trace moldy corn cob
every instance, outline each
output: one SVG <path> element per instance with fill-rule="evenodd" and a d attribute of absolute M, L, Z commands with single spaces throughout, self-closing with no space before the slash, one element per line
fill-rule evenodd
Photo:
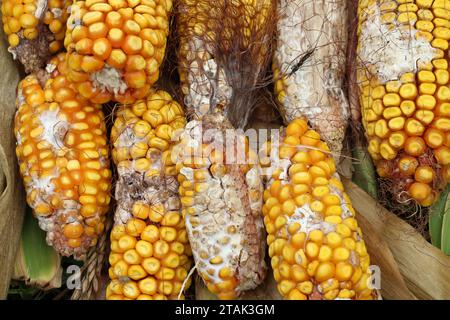
<path fill-rule="evenodd" d="M 278 145 L 272 144 L 267 150 L 273 156 L 279 156 L 278 161 L 272 165 L 273 173 L 264 194 L 264 205 L 262 210 L 267 233 L 267 241 L 274 277 L 278 284 L 278 291 L 287 299 L 370 299 L 375 297 L 375 292 L 368 285 L 371 273 L 369 269 L 370 260 L 355 217 L 355 212 L 344 190 L 328 147 L 317 132 L 309 129 L 306 121 L 302 119 L 295 119 L 287 127 Z"/>
<path fill-rule="evenodd" d="M 262 219 L 260 215 L 262 203 L 262 186 L 261 173 L 257 164 L 255 153 L 247 149 L 242 163 L 234 163 L 236 156 L 239 152 L 238 148 L 231 150 L 222 149 L 217 145 L 225 146 L 224 136 L 230 137 L 234 130 L 230 123 L 222 114 L 205 115 L 202 121 L 194 120 L 188 123 L 179 145 L 180 153 L 185 152 L 182 156 L 182 161 L 178 163 L 181 201 L 186 219 L 186 225 L 198 272 L 211 292 L 217 294 L 220 299 L 234 299 L 243 291 L 255 288 L 264 279 L 265 271 L 264 255 L 265 250 Z M 235 134 L 236 146 L 247 144 L 244 136 Z"/>
<path fill-rule="evenodd" d="M 278 37 L 273 62 L 273 70 L 275 82 L 275 91 L 282 115 L 286 123 L 300 117 L 307 119 L 313 129 L 318 131 L 330 147 L 335 159 L 339 159 L 349 116 L 348 107 L 348 102 L 343 91 L 343 80 L 345 71 L 347 39 L 347 0 L 280 0 L 278 10 L 280 18 L 277 24 Z"/>
<path fill-rule="evenodd" d="M 150 87 L 159 78 L 159 67 L 163 60 L 168 32 L 169 20 L 168 16 L 172 6 L 172 0 L 87 0 L 85 1 L 75 1 L 71 8 L 71 12 L 67 25 L 65 44 L 68 52 L 69 78 L 75 83 L 80 94 L 96 103 L 103 103 L 112 100 L 122 103 L 132 103 L 138 99 L 143 99 L 148 95 Z"/>
<path fill-rule="evenodd" d="M 178 153 L 181 158 L 177 163 L 181 200 L 186 218 L 186 225 L 198 273 L 203 279 L 209 290 L 222 299 L 237 298 L 242 291 L 254 288 L 264 280 L 266 267 L 264 260 L 263 222 L 259 212 L 262 205 L 262 184 L 258 163 L 243 134 L 237 130 L 245 127 L 251 110 L 257 98 L 256 88 L 261 85 L 268 63 L 275 18 L 275 0 L 249 1 L 245 0 L 231 1 L 181 0 L 178 7 L 177 27 L 180 44 L 178 57 L 180 78 L 187 112 L 192 118 L 182 136 Z M 242 156 L 240 162 L 235 155 L 240 152 Z"/>
<path fill-rule="evenodd" d="M 174 134 L 186 124 L 184 114 L 180 105 L 166 92 L 152 90 L 146 100 L 140 100 L 131 105 L 120 107 L 111 133 L 111 137 L 114 147 L 112 152 L 114 161 L 118 168 L 119 177 L 116 188 L 117 209 L 115 215 L 115 224 L 111 234 L 110 275 L 111 281 L 107 289 L 107 299 L 177 299 L 181 290 L 189 288 L 190 280 L 182 287 L 191 266 L 191 254 L 181 209 L 175 165 L 172 161 L 172 151 L 175 139 Z"/>
<path fill-rule="evenodd" d="M 63 255 L 72 255 L 76 258 L 82 258 L 89 248 L 96 244 L 97 239 L 104 229 L 105 214 L 107 213 L 110 201 L 111 175 L 104 117 L 100 105 L 91 104 L 77 94 L 72 84 L 67 80 L 66 73 L 65 54 L 59 54 L 46 66 L 47 73 L 31 74 L 19 83 L 14 131 L 17 143 L 16 152 L 27 195 L 27 201 L 39 221 L 40 227 L 47 232 L 47 242 Z"/>
<path fill-rule="evenodd" d="M 67 9 L 70 3 L 70 0 L 4 0 L 1 7 L 2 13 L 3 30 L 8 38 L 9 50 L 24 66 L 27 73 L 35 72 L 44 67 L 49 58 L 54 54 L 60 51 L 63 46 L 63 40 L 65 35 L 66 25 L 68 14 Z"/>
<path fill-rule="evenodd" d="M 422 206 L 430 206 L 435 200 L 439 192 L 450 180 L 450 113 L 449 64 L 448 51 L 450 35 L 450 2 L 442 0 L 390 1 L 365 1 L 359 1 L 359 22 L 358 31 L 359 41 L 357 50 L 358 58 L 357 80 L 360 88 L 360 100 L 364 125 L 369 144 L 368 149 L 375 163 L 380 177 L 388 179 L 392 186 L 392 192 L 399 200 L 414 199 Z"/>

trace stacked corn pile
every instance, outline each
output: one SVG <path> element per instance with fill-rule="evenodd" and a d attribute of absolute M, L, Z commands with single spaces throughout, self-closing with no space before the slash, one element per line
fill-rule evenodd
<path fill-rule="evenodd" d="M 390 182 L 392 193 L 400 201 L 413 199 L 423 206 L 428 206 L 435 202 L 439 193 L 450 180 L 450 108 L 448 50 L 450 35 L 450 2 L 446 1 L 419 0 L 415 1 L 359 1 L 358 81 L 360 88 L 360 99 L 364 125 L 369 143 L 368 149 L 376 165 L 378 174 Z"/>
<path fill-rule="evenodd" d="M 2 15 L 3 29 L 8 38 L 9 50 L 25 67 L 27 73 L 34 72 L 44 67 L 50 57 L 60 51 L 62 47 L 66 29 L 65 25 L 67 20 L 68 14 L 67 9 L 70 4 L 69 0 L 22 0 L 18 1 L 8 0 L 4 0 L 1 7 Z"/>
<path fill-rule="evenodd" d="M 178 33 L 180 38 L 179 69 L 187 112 L 194 119 L 187 124 L 179 146 L 180 159 L 177 164 L 181 200 L 186 218 L 186 225 L 196 264 L 196 268 L 209 290 L 223 300 L 238 297 L 242 291 L 252 289 L 262 282 L 265 274 L 263 228 L 260 212 L 262 201 L 262 185 L 258 163 L 244 136 L 235 129 L 243 129 L 256 98 L 255 89 L 261 82 L 267 64 L 274 17 L 274 1 L 202 1 L 180 0 L 177 22 Z"/>
<path fill-rule="evenodd" d="M 76 258 L 83 258 L 89 248 L 95 245 L 98 237 L 104 230 L 105 215 L 108 210 L 110 201 L 111 175 L 104 117 L 100 105 L 92 104 L 78 94 L 67 78 L 67 67 L 64 54 L 60 54 L 51 60 L 46 69 L 48 73 L 39 75 L 31 74 L 21 81 L 18 88 L 17 107 L 14 130 L 17 142 L 16 151 L 27 194 L 27 201 L 38 219 L 40 227 L 47 232 L 47 242 L 55 247 L 58 252 L 65 256 L 72 255 Z"/>

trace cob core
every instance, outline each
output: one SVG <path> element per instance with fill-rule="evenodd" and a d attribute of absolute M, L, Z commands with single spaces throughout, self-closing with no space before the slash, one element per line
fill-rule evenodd
<path fill-rule="evenodd" d="M 307 121 L 295 118 L 287 127 L 279 145 L 269 145 L 266 156 L 279 156 L 279 162 L 272 166 L 273 174 L 264 193 L 264 205 L 262 210 L 267 233 L 267 241 L 274 277 L 278 284 L 278 290 L 283 297 L 296 300 L 315 299 L 373 299 L 376 293 L 368 287 L 371 274 L 369 269 L 370 259 L 365 246 L 360 229 L 355 218 L 355 212 L 341 182 L 327 144 L 321 140 L 320 136 L 316 131 L 308 130 Z"/>
<path fill-rule="evenodd" d="M 111 281 L 107 289 L 107 299 L 135 299 L 139 300 L 158 299 L 177 299 L 181 291 L 189 287 L 190 279 L 183 285 L 191 266 L 191 252 L 181 210 L 175 166 L 171 155 L 176 131 L 184 128 L 185 120 L 181 106 L 166 92 L 152 90 L 146 100 L 139 100 L 131 106 L 120 106 L 111 134 L 113 145 L 113 158 L 118 168 L 119 177 L 116 188 L 117 209 L 115 215 L 115 225 L 111 233 L 111 253 L 109 259 L 110 266 L 109 273 Z"/>
<path fill-rule="evenodd" d="M 96 244 L 97 238 L 104 230 L 105 215 L 108 210 L 110 201 L 111 175 L 104 117 L 100 105 L 91 104 L 77 94 L 73 86 L 66 78 L 67 68 L 65 61 L 65 54 L 61 54 L 51 60 L 47 66 L 45 75 L 31 74 L 19 83 L 14 131 L 17 143 L 16 152 L 27 195 L 27 201 L 39 221 L 40 227 L 47 232 L 47 242 L 61 254 L 67 256 L 73 254 L 75 258 L 83 258 L 88 249 Z M 45 81 L 45 86 L 40 85 L 40 81 Z"/>
<path fill-rule="evenodd" d="M 378 174 L 383 178 L 389 179 L 393 185 L 392 192 L 401 201 L 405 200 L 406 193 L 423 206 L 430 206 L 437 198 L 438 194 L 450 180 L 450 101 L 448 53 L 450 34 L 450 2 L 443 0 L 389 1 L 373 1 L 361 0 L 358 9 L 359 20 L 358 33 L 359 41 L 357 50 L 359 59 L 358 64 L 357 79 L 360 89 L 360 101 L 364 125 L 369 144 L 368 149 L 376 165 Z"/>

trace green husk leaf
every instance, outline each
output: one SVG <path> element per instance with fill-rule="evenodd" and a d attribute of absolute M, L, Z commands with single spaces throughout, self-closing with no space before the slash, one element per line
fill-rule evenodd
<path fill-rule="evenodd" d="M 47 245 L 45 237 L 45 232 L 39 228 L 38 221 L 34 218 L 30 208 L 28 208 L 26 213 L 22 230 L 20 246 L 16 258 L 13 275 L 13 279 L 25 281 L 26 284 L 34 286 L 43 290 L 47 290 L 61 287 L 62 271 L 60 257 L 53 248 Z"/>
<path fill-rule="evenodd" d="M 441 248 L 442 250 L 445 254 L 450 256 L 450 192 L 449 194 L 450 189 L 450 185 L 448 185 L 445 191 L 446 192 L 443 192 L 441 196 L 445 199 L 445 204 L 442 211 L 443 215 L 442 225 L 441 238 Z"/>
<path fill-rule="evenodd" d="M 373 198 L 378 201 L 378 196 L 377 181 L 374 166 L 372 161 L 365 147 L 360 145 L 356 145 L 352 150 L 352 156 L 355 160 L 353 165 L 354 167 L 354 173 L 352 179 L 352 181 L 356 184 Z"/>
<path fill-rule="evenodd" d="M 431 239 L 432 244 L 441 249 L 443 227 L 443 223 L 445 211 L 445 208 L 449 206 L 445 204 L 449 202 L 449 197 L 448 197 L 450 186 L 447 186 L 446 190 L 442 192 L 437 202 L 430 208 L 429 217 L 429 232 Z M 450 223 L 449 227 L 447 232 L 450 232 Z"/>

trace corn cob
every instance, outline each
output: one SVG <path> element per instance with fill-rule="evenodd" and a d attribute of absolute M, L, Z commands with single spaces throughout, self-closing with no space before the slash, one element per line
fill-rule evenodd
<path fill-rule="evenodd" d="M 294 0 L 280 0 L 280 4 L 278 9 L 280 18 L 277 25 L 278 33 L 277 45 L 274 53 L 273 68 L 276 96 L 279 103 L 281 113 L 286 123 L 290 122 L 294 119 L 300 117 L 307 119 L 313 129 L 317 130 L 330 147 L 334 155 L 335 159 L 339 159 L 349 116 L 348 107 L 348 102 L 343 91 L 343 81 L 345 70 L 345 52 L 347 44 L 347 0 L 320 0 L 316 1 Z"/>
<path fill-rule="evenodd" d="M 220 299 L 230 299 L 238 297 L 242 291 L 253 289 L 264 280 L 266 267 L 264 260 L 265 250 L 262 218 L 259 213 L 262 205 L 262 184 L 258 162 L 242 133 L 236 130 L 244 128 L 257 97 L 256 88 L 260 86 L 269 60 L 270 44 L 274 25 L 275 7 L 274 1 L 205 1 L 181 0 L 177 22 L 180 41 L 178 60 L 180 77 L 187 113 L 194 119 L 187 124 L 177 153 L 181 158 L 177 163 L 181 200 L 185 216 L 187 230 L 198 272 L 211 292 L 217 294 Z M 240 162 L 236 155 L 241 152 Z M 226 141 L 231 142 L 227 148 Z"/>
<path fill-rule="evenodd" d="M 69 0 L 4 0 L 1 7 L 2 13 L 3 30 L 8 38 L 9 50 L 24 66 L 27 73 L 35 72 L 44 67 L 49 58 L 61 50 L 63 46 L 63 41 L 66 29 L 65 27 L 68 15 L 67 9 L 69 4 Z"/>
<path fill-rule="evenodd" d="M 415 1 L 359 1 L 358 52 L 359 57 L 357 79 L 360 89 L 360 99 L 364 125 L 369 142 L 368 149 L 375 163 L 380 177 L 388 179 L 392 185 L 392 192 L 401 201 L 412 198 L 423 206 L 430 206 L 436 199 L 438 194 L 450 180 L 450 103 L 449 77 L 447 52 L 450 38 L 450 1 L 417 0 Z"/>
<path fill-rule="evenodd" d="M 273 174 L 264 193 L 264 205 L 262 210 L 267 233 L 267 241 L 274 277 L 278 284 L 278 290 L 286 299 L 372 299 L 375 293 L 368 286 L 371 273 L 369 269 L 370 259 L 365 246 L 360 229 L 355 218 L 355 212 L 336 171 L 335 163 L 330 154 L 330 150 L 317 132 L 309 129 L 306 121 L 302 119 L 295 119 L 287 127 L 278 145 L 273 142 L 267 150 L 272 159 L 279 156 L 279 161 L 272 165 Z"/>
<path fill-rule="evenodd" d="M 77 88 L 81 95 L 96 103 L 103 103 L 113 100 L 123 103 L 132 103 L 138 99 L 144 99 L 149 92 L 150 87 L 159 78 L 159 67 L 162 63 L 165 51 L 169 23 L 168 16 L 172 6 L 172 0 L 87 0 L 74 2 L 68 22 L 65 44 L 68 52 L 69 78 L 77 84 Z"/>
<path fill-rule="evenodd" d="M 190 281 L 182 288 L 191 265 L 191 252 L 181 211 L 175 165 L 172 161 L 172 152 L 176 131 L 184 127 L 186 122 L 181 106 L 166 92 L 152 90 L 146 100 L 141 100 L 129 106 L 122 106 L 119 110 L 111 134 L 114 147 L 112 152 L 114 161 L 118 168 L 119 178 L 116 189 L 117 208 L 115 215 L 115 224 L 111 234 L 110 275 L 111 281 L 107 289 L 107 299 L 177 299 L 181 291 L 188 288 Z"/>
<path fill-rule="evenodd" d="M 97 238 L 103 231 L 105 218 L 110 203 L 111 173 L 109 168 L 108 151 L 104 118 L 100 105 L 90 104 L 76 93 L 73 86 L 66 78 L 67 68 L 65 61 L 65 54 L 60 54 L 51 60 L 46 69 L 48 73 L 31 74 L 19 83 L 16 103 L 18 108 L 15 118 L 14 132 L 17 142 L 16 152 L 27 195 L 27 201 L 39 221 L 40 227 L 47 232 L 47 242 L 61 254 L 67 256 L 73 254 L 75 258 L 83 258 L 88 249 L 96 244 Z M 40 84 L 46 77 L 45 86 Z"/>
<path fill-rule="evenodd" d="M 229 153 L 239 153 L 238 148 L 226 151 L 217 146 L 224 145 L 223 137 L 233 135 L 237 145 L 246 145 L 245 137 L 234 133 L 233 127 L 223 115 L 218 113 L 211 115 L 205 115 L 202 121 L 194 120 L 188 123 L 179 148 L 185 152 L 178 164 L 181 201 L 186 219 L 186 225 L 198 272 L 205 282 L 208 289 L 222 299 L 234 299 L 243 291 L 255 288 L 264 278 L 265 272 L 264 255 L 265 249 L 262 230 L 263 226 L 260 215 L 262 190 L 262 184 L 255 154 L 247 149 L 242 164 L 226 162 L 226 158 L 234 157 Z"/>

